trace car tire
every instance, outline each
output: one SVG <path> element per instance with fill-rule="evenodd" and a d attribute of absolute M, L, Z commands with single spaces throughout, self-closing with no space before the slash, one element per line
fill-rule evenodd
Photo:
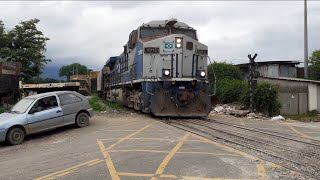
<path fill-rule="evenodd" d="M 89 119 L 90 119 L 87 113 L 81 112 L 83 113 L 78 114 L 76 118 L 76 126 L 80 128 L 85 127 L 89 125 Z"/>
<path fill-rule="evenodd" d="M 9 145 L 16 145 L 20 144 L 24 141 L 25 135 L 25 134 L 24 130 L 18 127 L 17 127 L 10 129 L 7 134 L 6 141 Z"/>

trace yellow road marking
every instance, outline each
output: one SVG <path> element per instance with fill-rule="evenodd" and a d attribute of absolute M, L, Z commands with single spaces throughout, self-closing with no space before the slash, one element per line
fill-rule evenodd
<path fill-rule="evenodd" d="M 180 149 L 184 142 L 190 135 L 189 133 L 186 133 L 184 137 L 181 140 L 170 152 L 165 158 L 160 165 L 157 170 L 155 174 L 157 175 L 161 175 L 169 162 L 177 151 Z"/>
<path fill-rule="evenodd" d="M 101 160 L 88 164 L 88 166 L 92 166 L 99 163 L 104 162 L 104 160 Z"/>
<path fill-rule="evenodd" d="M 120 179 L 116 171 L 111 158 L 108 152 L 104 146 L 102 142 L 103 141 L 97 140 L 97 142 L 104 157 L 105 158 L 106 164 L 108 168 L 110 175 L 112 179 L 113 180 L 120 180 Z"/>
<path fill-rule="evenodd" d="M 145 150 L 133 149 L 131 150 L 111 150 L 107 152 L 111 153 L 110 152 L 114 153 L 119 152 L 141 152 L 158 153 L 169 153 L 170 151 L 151 150 Z M 183 152 L 179 151 L 181 152 L 176 152 L 176 154 L 201 154 L 205 155 L 220 156 L 240 156 L 237 154 L 230 154 L 218 153 L 202 152 Z"/>
<path fill-rule="evenodd" d="M 194 135 L 201 139 L 205 142 L 209 143 L 207 144 L 212 144 L 225 149 L 229 151 L 240 155 L 253 160 L 258 160 L 258 158 L 243 152 L 232 148 L 218 143 L 203 137 L 196 135 Z"/>
<path fill-rule="evenodd" d="M 115 143 L 109 146 L 106 150 L 109 150 L 116 146 L 118 144 L 132 137 L 146 129 L 152 125 L 153 124 L 148 124 L 150 125 L 147 125 L 144 127 L 131 134 L 130 134 L 127 136 L 121 139 Z"/>
<path fill-rule="evenodd" d="M 177 176 L 173 175 L 165 174 L 160 175 L 161 178 L 179 178 Z"/>
<path fill-rule="evenodd" d="M 155 175 L 153 174 L 136 173 L 132 173 L 122 172 L 118 172 L 118 175 L 123 176 L 139 177 L 152 177 Z"/>
<path fill-rule="evenodd" d="M 189 180 L 248 180 L 246 179 L 237 179 L 223 178 L 208 178 L 200 177 L 186 176 L 180 176 L 184 179 Z"/>
<path fill-rule="evenodd" d="M 127 140 L 154 140 L 165 141 L 169 141 L 176 142 L 181 140 L 176 140 L 164 138 L 127 138 Z M 118 140 L 123 138 L 107 138 L 103 139 L 98 139 L 103 141 L 114 140 Z M 187 140 L 184 142 L 204 142 L 201 140 Z"/>
<path fill-rule="evenodd" d="M 71 173 L 72 172 L 74 171 L 66 171 L 66 172 L 56 175 L 57 177 L 61 177 Z"/>
<path fill-rule="evenodd" d="M 158 153 L 169 153 L 169 151 L 165 151 L 155 150 L 111 150 L 108 152 L 143 152 Z"/>
<path fill-rule="evenodd" d="M 149 124 L 133 133 L 132 133 L 125 137 L 119 140 L 115 143 L 111 145 L 107 148 L 105 148 L 105 147 L 101 140 L 97 140 L 97 142 L 104 157 L 112 180 L 120 180 L 119 175 L 118 175 L 111 158 L 108 152 L 108 150 L 112 149 L 114 147 L 120 143 L 133 136 L 141 132 L 151 126 L 153 124 Z"/>
<path fill-rule="evenodd" d="M 37 178 L 34 180 L 40 180 L 50 178 L 52 178 L 57 175 L 62 174 L 69 171 L 72 171 L 82 166 L 95 162 L 99 161 L 99 159 L 94 159 L 96 160 L 93 160 L 83 163 L 77 165 L 69 168 L 67 168 L 63 170 L 53 173 L 50 174 L 42 177 Z"/>
<path fill-rule="evenodd" d="M 257 166 L 259 177 L 260 175 L 260 180 L 266 180 L 267 178 L 267 174 L 265 168 L 263 164 L 258 164 Z"/>
<path fill-rule="evenodd" d="M 300 135 L 301 135 L 306 138 L 312 139 L 313 138 L 299 131 L 295 128 L 292 126 L 287 124 L 287 126 L 288 126 L 295 132 Z"/>
<path fill-rule="evenodd" d="M 202 152 L 177 152 L 177 154 L 202 154 L 206 155 L 219 156 L 240 156 L 236 154 L 226 154 L 220 153 L 222 154 L 216 153 Z"/>

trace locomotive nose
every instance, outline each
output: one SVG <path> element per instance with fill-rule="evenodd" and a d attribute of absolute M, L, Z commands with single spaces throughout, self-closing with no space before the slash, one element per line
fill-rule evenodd
<path fill-rule="evenodd" d="M 181 92 L 177 93 L 177 99 L 180 103 L 181 105 L 185 106 L 191 103 L 194 97 L 194 94 L 190 92 L 182 91 L 184 92 Z"/>

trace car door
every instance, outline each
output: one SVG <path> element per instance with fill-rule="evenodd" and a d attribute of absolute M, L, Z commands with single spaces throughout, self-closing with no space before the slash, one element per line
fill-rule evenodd
<path fill-rule="evenodd" d="M 29 111 L 27 115 L 28 124 L 29 132 L 33 133 L 50 129 L 60 126 L 63 124 L 63 114 L 62 109 L 59 105 L 57 99 L 58 98 L 54 95 L 55 96 L 51 96 L 38 99 L 33 105 L 31 109 Z"/>
<path fill-rule="evenodd" d="M 76 114 L 81 110 L 82 106 L 82 99 L 74 94 L 72 93 L 64 93 L 66 94 L 62 94 L 58 95 L 58 96 L 60 100 L 61 106 L 64 116 L 64 123 L 65 125 L 70 124 L 74 124 L 75 122 Z"/>

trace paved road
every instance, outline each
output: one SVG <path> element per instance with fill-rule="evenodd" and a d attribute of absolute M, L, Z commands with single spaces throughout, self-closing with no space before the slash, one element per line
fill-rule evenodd
<path fill-rule="evenodd" d="M 208 179 L 276 179 L 281 178 L 291 179 L 297 174 L 290 171 L 283 175 L 283 168 L 244 153 L 209 140 L 174 128 L 156 121 L 148 115 L 128 114 L 95 115 L 92 119 L 90 126 L 81 129 L 73 128 L 72 126 L 28 137 L 22 145 L 14 146 L 8 146 L 0 143 L 0 179 L 118 179 Z M 281 169 L 281 173 L 276 173 Z"/>

